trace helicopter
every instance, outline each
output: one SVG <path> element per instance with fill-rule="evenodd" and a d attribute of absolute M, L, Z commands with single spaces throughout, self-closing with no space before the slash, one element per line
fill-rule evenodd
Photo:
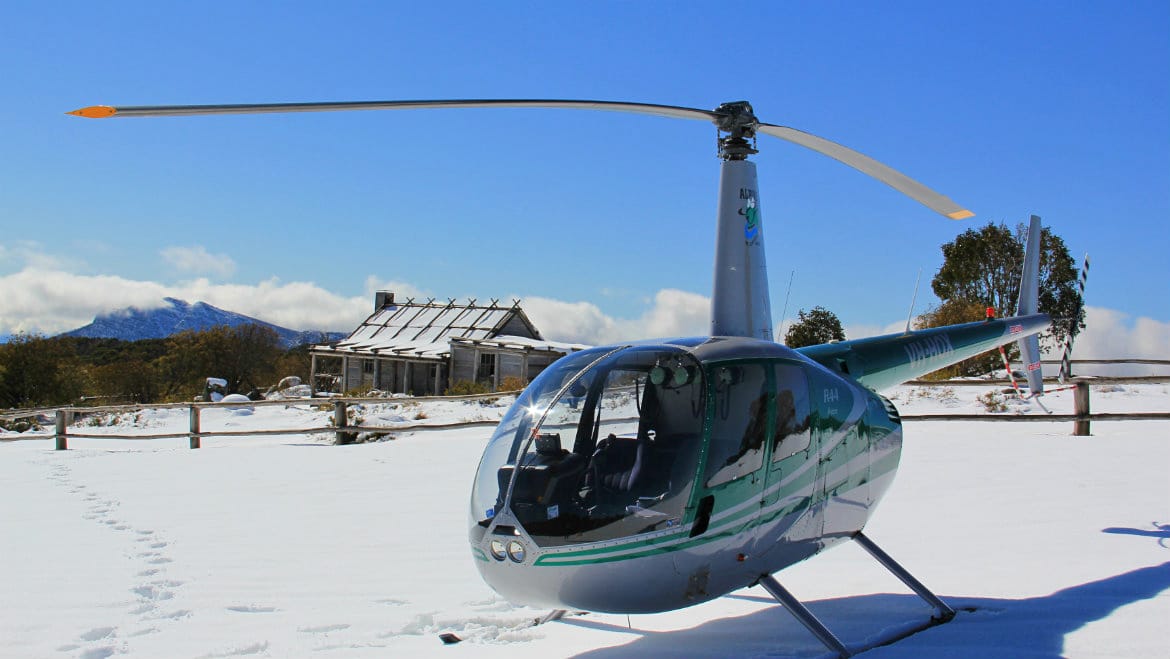
<path fill-rule="evenodd" d="M 759 133 L 800 145 L 849 165 L 953 220 L 967 219 L 975 214 L 909 177 L 857 151 L 803 131 L 758 121 L 748 101 L 725 103 L 712 110 L 641 103 L 577 100 L 497 100 L 491 99 L 111 107 L 91 106 L 68 113 L 93 118 L 361 110 L 418 110 L 444 108 L 528 108 L 614 111 L 711 122 L 717 127 L 720 168 L 710 332 L 708 336 L 656 339 L 586 349 L 561 358 L 545 369 L 517 397 L 486 444 L 471 490 L 468 525 L 471 556 L 485 582 L 510 602 L 552 609 L 540 622 L 558 619 L 571 610 L 617 613 L 656 613 L 690 606 L 759 584 L 827 647 L 844 657 L 853 653 L 773 575 L 838 544 L 853 540 L 931 606 L 931 625 L 951 620 L 957 613 L 863 533 L 867 521 L 890 486 L 899 464 L 904 429 L 896 407 L 881 391 L 997 347 L 1019 342 L 1033 396 L 1043 394 L 1037 334 L 1051 326 L 1050 316 L 1038 312 L 1040 221 L 1032 216 L 1016 316 L 948 326 L 791 349 L 774 340 L 756 167 L 756 139 Z"/>

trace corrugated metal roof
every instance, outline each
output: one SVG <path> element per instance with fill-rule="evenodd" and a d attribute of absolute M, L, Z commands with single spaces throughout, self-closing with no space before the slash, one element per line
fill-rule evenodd
<path fill-rule="evenodd" d="M 477 340 L 491 339 L 517 314 L 524 315 L 518 306 L 478 305 L 471 301 L 466 304 L 425 302 L 420 304 L 408 299 L 406 303 L 392 303 L 376 311 L 346 338 L 333 346 L 315 346 L 313 350 L 376 356 L 398 356 L 428 359 L 444 358 L 450 355 L 449 341 L 455 338 Z"/>

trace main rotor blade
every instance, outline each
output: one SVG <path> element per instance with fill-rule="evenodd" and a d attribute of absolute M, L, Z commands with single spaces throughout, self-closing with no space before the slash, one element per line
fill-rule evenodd
<path fill-rule="evenodd" d="M 738 125 L 800 145 L 835 159 L 881 181 L 932 209 L 952 219 L 963 219 L 975 215 L 951 200 L 893 169 L 863 154 L 823 138 L 791 128 L 756 122 L 749 105 L 746 117 L 725 112 L 656 104 L 587 100 L 478 99 L 474 100 L 427 100 L 246 104 L 141 106 L 116 107 L 99 105 L 78 109 L 67 114 L 90 118 L 205 115 L 370 110 L 442 109 L 447 108 L 526 108 L 571 109 L 622 112 L 683 119 L 711 121 L 722 130 L 729 130 L 724 122 L 747 120 Z"/>
<path fill-rule="evenodd" d="M 768 124 L 759 124 L 757 131 L 800 145 L 844 163 L 888 185 L 937 212 L 956 220 L 972 217 L 974 213 L 962 207 L 946 196 L 936 192 L 903 174 L 861 153 L 826 139 L 792 128 Z"/>
<path fill-rule="evenodd" d="M 90 118 L 200 115 L 373 110 L 438 109 L 445 108 L 546 108 L 625 112 L 674 118 L 716 121 L 724 115 L 712 111 L 675 106 L 638 103 L 584 100 L 427 100 L 340 102 L 206 105 L 132 106 L 126 107 L 92 106 L 73 111 L 68 114 Z"/>

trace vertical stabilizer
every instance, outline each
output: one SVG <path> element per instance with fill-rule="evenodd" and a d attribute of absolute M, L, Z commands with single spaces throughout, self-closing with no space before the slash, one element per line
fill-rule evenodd
<path fill-rule="evenodd" d="M 1039 268 L 1041 245 L 1041 226 L 1039 216 L 1032 215 L 1030 221 L 1020 288 L 1020 295 L 1016 313 L 1017 317 L 1038 313 Z M 1026 375 L 1030 391 L 1033 396 L 1043 395 L 1043 385 L 1038 335 L 1032 334 L 1017 341 L 1021 352 L 1021 358 L 1026 368 Z"/>
<path fill-rule="evenodd" d="M 774 341 L 764 251 L 762 223 L 755 164 L 746 160 L 727 159 L 722 163 L 717 228 L 711 330 L 712 336 L 742 336 Z"/>

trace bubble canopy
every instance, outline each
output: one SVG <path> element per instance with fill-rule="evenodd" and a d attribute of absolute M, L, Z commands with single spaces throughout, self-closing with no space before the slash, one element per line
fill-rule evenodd
<path fill-rule="evenodd" d="M 668 529 L 681 523 L 693 483 L 706 413 L 706 398 L 701 367 L 684 346 L 658 344 L 597 348 L 573 354 L 555 362 L 532 382 L 502 419 L 482 456 L 471 497 L 470 521 L 474 539 L 505 509 L 510 523 L 520 526 L 535 543 L 544 547 L 600 541 Z"/>

